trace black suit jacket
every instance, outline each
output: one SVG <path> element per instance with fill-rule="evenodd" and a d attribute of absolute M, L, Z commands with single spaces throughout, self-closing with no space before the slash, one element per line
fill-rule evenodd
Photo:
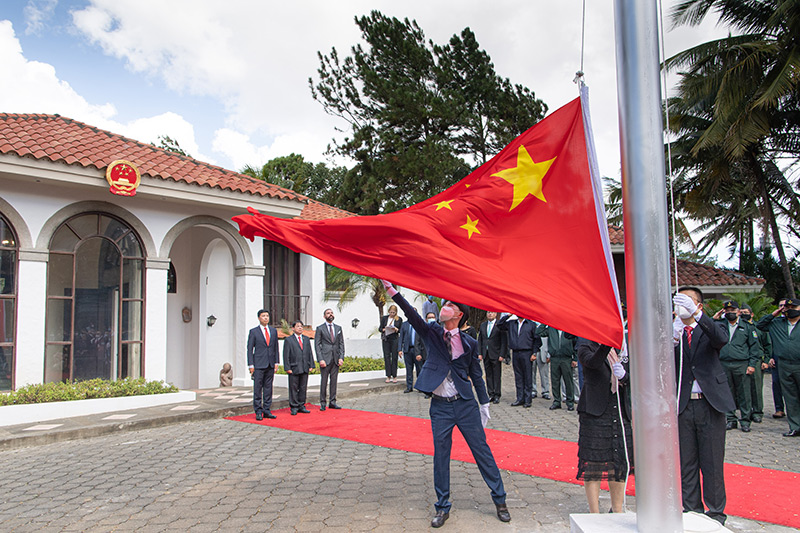
<path fill-rule="evenodd" d="M 399 330 L 401 329 L 403 322 L 402 318 L 396 316 L 392 324 L 389 324 L 389 315 L 383 315 L 380 321 L 379 330 L 381 333 L 381 338 L 385 340 L 390 340 L 399 337 Z M 386 334 L 384 330 L 388 325 L 392 325 L 398 329 L 398 332 L 390 334 Z"/>
<path fill-rule="evenodd" d="M 411 340 L 413 327 L 408 320 L 401 325 L 399 336 L 399 350 L 407 354 L 408 354 L 412 346 Z M 426 358 L 426 352 L 422 336 L 414 330 L 413 352 L 415 357 L 419 355 L 422 356 L 423 362 Z"/>
<path fill-rule="evenodd" d="M 508 358 L 508 341 L 507 332 L 497 325 L 498 321 L 495 319 L 495 323 L 491 331 L 490 335 L 487 335 L 488 321 L 481 323 L 479 327 L 479 333 L 478 338 L 479 344 L 478 353 L 486 359 L 496 361 L 501 357 Z"/>
<path fill-rule="evenodd" d="M 728 342 L 728 331 L 724 325 L 716 322 L 703 312 L 692 335 L 691 347 L 689 347 L 685 330 L 682 337 L 683 351 L 683 368 L 681 377 L 680 362 L 680 344 L 675 347 L 676 374 L 680 389 L 680 398 L 678 404 L 678 415 L 688 406 L 693 380 L 697 380 L 705 397 L 714 409 L 721 412 L 733 411 L 736 407 L 724 370 L 719 359 L 719 351 Z"/>
<path fill-rule="evenodd" d="M 577 345 L 577 356 L 583 368 L 584 382 L 577 408 L 578 412 L 585 412 L 595 416 L 601 416 L 606 409 L 611 393 L 611 382 L 612 370 L 607 358 L 611 347 L 584 339 L 579 339 Z M 627 420 L 631 420 L 631 403 L 629 373 L 629 363 L 623 362 L 626 373 L 624 377 L 619 381 L 618 392 L 622 409 L 623 415 Z"/>
<path fill-rule="evenodd" d="M 302 349 L 299 344 L 296 335 L 292 334 L 284 339 L 283 354 L 283 365 L 285 370 L 291 370 L 293 374 L 299 374 L 308 373 L 310 369 L 314 368 L 315 364 L 311 346 L 311 339 L 304 336 Z"/>
<path fill-rule="evenodd" d="M 267 346 L 266 339 L 263 331 L 263 327 L 259 326 L 251 329 L 248 336 L 247 353 L 247 360 L 248 366 L 252 366 L 260 369 L 273 367 L 279 363 L 278 346 L 278 338 L 276 329 L 271 326 L 268 327 L 270 338 L 269 346 Z"/>
<path fill-rule="evenodd" d="M 531 320 L 525 319 L 521 328 L 517 320 L 509 321 L 508 318 L 511 315 L 505 315 L 498 320 L 496 325 L 508 332 L 508 345 L 511 350 L 516 351 L 526 351 L 531 353 L 538 352 L 542 346 L 542 342 L 540 336 L 536 335 L 537 323 Z"/>

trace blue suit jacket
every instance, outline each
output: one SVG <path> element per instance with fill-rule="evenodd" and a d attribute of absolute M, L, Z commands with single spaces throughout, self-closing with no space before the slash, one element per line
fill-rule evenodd
<path fill-rule="evenodd" d="M 473 385 L 477 395 L 477 399 L 480 404 L 488 404 L 489 400 L 482 374 L 481 366 L 477 356 L 477 341 L 468 335 L 460 334 L 462 345 L 465 351 L 457 360 L 451 360 L 448 348 L 444 339 L 444 327 L 438 323 L 428 323 L 424 321 L 413 307 L 398 293 L 393 296 L 393 300 L 400 306 L 411 325 L 422 339 L 427 351 L 427 358 L 418 377 L 414 387 L 422 392 L 431 393 L 443 382 L 449 372 L 459 395 L 466 399 L 473 399 Z"/>
<path fill-rule="evenodd" d="M 248 366 L 252 366 L 255 368 L 269 368 L 279 364 L 278 341 L 277 330 L 269 325 L 270 343 L 268 347 L 261 325 L 251 329 L 249 333 L 247 348 L 247 358 Z"/>

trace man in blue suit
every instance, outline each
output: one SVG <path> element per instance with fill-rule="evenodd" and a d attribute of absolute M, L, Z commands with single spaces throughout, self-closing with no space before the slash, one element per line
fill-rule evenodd
<path fill-rule="evenodd" d="M 538 324 L 533 321 L 512 315 L 504 315 L 497 321 L 498 327 L 508 332 L 508 345 L 512 354 L 512 365 L 515 377 L 516 399 L 511 405 L 530 408 L 533 396 L 533 364 L 542 345 L 541 337 L 536 334 Z"/>
<path fill-rule="evenodd" d="M 272 401 L 274 372 L 275 366 L 279 363 L 277 330 L 269 325 L 270 317 L 268 310 L 262 309 L 257 312 L 260 325 L 250 329 L 247 346 L 247 358 L 249 370 L 254 382 L 253 404 L 257 420 L 262 420 L 264 416 L 270 419 L 277 418 L 270 410 Z"/>
<path fill-rule="evenodd" d="M 408 320 L 402 324 L 399 336 L 399 356 L 402 357 L 406 368 L 406 388 L 403 393 L 411 393 L 413 390 L 413 378 L 415 370 L 418 379 L 423 363 L 423 354 L 419 348 L 421 340 Z M 427 314 L 432 316 L 432 313 Z"/>
<path fill-rule="evenodd" d="M 469 447 L 484 480 L 490 488 L 498 518 L 505 523 L 511 519 L 506 503 L 506 494 L 498 467 L 487 443 L 484 428 L 489 418 L 489 399 L 483 379 L 477 352 L 477 341 L 460 332 L 460 323 L 466 321 L 467 306 L 448 301 L 444 304 L 439 313 L 439 320 L 443 323 L 426 323 L 415 310 L 394 288 L 390 283 L 383 281 L 386 291 L 402 309 L 411 325 L 422 339 L 427 351 L 427 358 L 414 387 L 424 393 L 432 394 L 430 413 L 434 447 L 434 483 L 437 500 L 435 504 L 436 513 L 430 525 L 435 528 L 441 527 L 448 518 L 450 509 L 450 472 L 449 467 L 453 428 L 457 426 Z M 480 406 L 475 402 L 474 387 Z"/>

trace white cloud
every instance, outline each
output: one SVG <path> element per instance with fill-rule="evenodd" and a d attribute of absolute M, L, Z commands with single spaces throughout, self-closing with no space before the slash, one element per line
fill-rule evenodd
<path fill-rule="evenodd" d="M 45 27 L 47 21 L 51 19 L 54 13 L 58 0 L 29 0 L 23 10 L 23 14 L 26 20 L 26 25 L 25 34 L 39 34 Z"/>

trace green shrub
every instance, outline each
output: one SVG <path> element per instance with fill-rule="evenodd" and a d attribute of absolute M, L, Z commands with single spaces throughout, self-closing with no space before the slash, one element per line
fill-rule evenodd
<path fill-rule="evenodd" d="M 340 367 L 340 372 L 350 372 L 371 371 L 384 370 L 384 362 L 382 358 L 358 357 L 345 357 L 342 367 Z M 286 374 L 286 373 L 282 366 L 276 366 L 276 374 Z M 319 364 L 315 362 L 315 369 L 310 373 L 315 374 L 319 374 Z M 404 368 L 404 364 L 401 360 L 399 363 L 399 368 Z"/>
<path fill-rule="evenodd" d="M 27 385 L 7 394 L 0 394 L 0 406 L 90 399 L 159 394 L 178 392 L 178 388 L 173 385 L 160 381 L 146 382 L 144 378 L 127 378 L 122 380 L 112 381 L 97 379 L 78 381 Z"/>

